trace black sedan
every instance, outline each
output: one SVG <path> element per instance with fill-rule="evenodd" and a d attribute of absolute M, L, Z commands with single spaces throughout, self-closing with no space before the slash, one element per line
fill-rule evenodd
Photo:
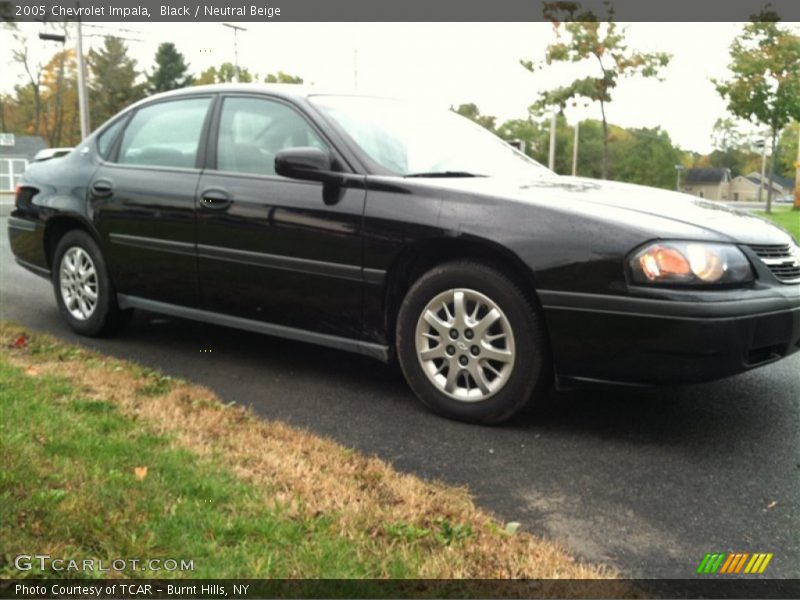
<path fill-rule="evenodd" d="M 82 335 L 103 335 L 116 330 L 136 308 L 269 334 L 272 345 L 289 338 L 361 353 L 386 361 L 396 357 L 411 387 L 428 407 L 450 417 L 487 424 L 507 419 L 553 383 L 560 388 L 615 384 L 642 386 L 711 380 L 773 362 L 800 349 L 800 248 L 787 232 L 756 217 L 706 201 L 646 187 L 557 176 L 481 128 L 452 113 L 383 98 L 326 94 L 293 86 L 226 85 L 191 88 L 151 97 L 125 110 L 98 129 L 67 156 L 30 165 L 19 187 L 9 223 L 11 246 L 19 264 L 52 280 L 58 305 L 70 327 Z"/>

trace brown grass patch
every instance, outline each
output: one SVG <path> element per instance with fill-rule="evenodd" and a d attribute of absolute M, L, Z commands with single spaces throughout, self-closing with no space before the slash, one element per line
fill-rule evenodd
<path fill-rule="evenodd" d="M 30 376 L 55 375 L 73 382 L 88 398 L 112 402 L 128 417 L 143 420 L 153 431 L 168 435 L 180 446 L 213 459 L 240 478 L 263 490 L 266 503 L 279 504 L 299 514 L 324 514 L 334 516 L 341 536 L 362 540 L 403 552 L 404 545 L 424 555 L 419 578 L 511 578 L 552 579 L 613 578 L 617 575 L 609 568 L 578 563 L 557 545 L 524 532 L 506 533 L 505 525 L 474 505 L 468 491 L 400 473 L 377 458 L 364 456 L 327 439 L 281 423 L 261 419 L 245 408 L 221 402 L 210 390 L 183 381 L 158 379 L 159 393 L 153 393 L 153 373 L 135 365 L 64 345 L 45 335 L 28 333 L 19 327 L 0 322 L 0 357 L 26 370 Z M 444 525 L 459 527 L 465 538 L 446 544 L 435 535 Z M 612 595 L 631 595 L 631 590 L 620 581 L 618 590 L 611 591 Z M 29 336 L 26 344 L 18 343 L 21 335 Z"/>

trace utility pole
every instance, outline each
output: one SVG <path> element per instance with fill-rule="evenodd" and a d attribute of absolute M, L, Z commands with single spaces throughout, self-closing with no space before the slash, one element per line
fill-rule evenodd
<path fill-rule="evenodd" d="M 589 99 L 584 98 L 581 100 L 576 99 L 572 101 L 571 105 L 574 111 L 575 124 L 573 148 L 572 167 L 572 175 L 573 177 L 577 176 L 578 148 L 579 148 L 579 132 L 581 120 L 590 104 Z"/>
<path fill-rule="evenodd" d="M 234 33 L 234 64 L 235 68 L 234 81 L 239 84 L 240 78 L 240 72 L 238 60 L 238 31 L 247 31 L 247 29 L 243 27 L 227 23 L 222 23 L 223 26 L 233 29 Z"/>
<path fill-rule="evenodd" d="M 85 61 L 84 63 L 81 22 L 78 18 L 77 25 L 76 58 L 77 62 L 79 118 L 81 134 L 81 139 L 85 139 L 89 133 L 88 96 L 86 88 Z M 38 38 L 44 41 L 54 41 L 62 44 L 66 44 L 66 35 L 44 32 L 38 34 Z"/>
<path fill-rule="evenodd" d="M 77 21 L 77 55 L 78 87 L 79 115 L 80 122 L 81 140 L 85 139 L 90 134 L 90 129 L 88 105 L 88 98 L 84 56 L 83 51 L 82 28 L 80 17 Z"/>
<path fill-rule="evenodd" d="M 684 165 L 675 165 L 676 175 L 676 191 L 680 192 L 680 181 L 681 173 L 684 169 Z"/>
<path fill-rule="evenodd" d="M 766 168 L 766 140 L 765 138 L 758 141 L 756 145 L 760 145 L 762 149 L 762 157 L 761 172 L 759 182 L 758 198 L 758 202 L 761 203 L 763 194 L 764 183 Z"/>
<path fill-rule="evenodd" d="M 574 133 L 573 151 L 572 164 L 572 175 L 574 178 L 577 174 L 578 148 L 579 138 L 579 130 L 580 122 L 579 120 L 575 122 Z"/>
<path fill-rule="evenodd" d="M 358 90 L 358 52 L 357 48 L 354 48 L 353 53 L 354 85 L 354 89 Z"/>
<path fill-rule="evenodd" d="M 800 124 L 798 127 L 798 146 L 797 159 L 795 163 L 796 170 L 794 198 L 793 208 L 796 210 L 800 210 Z"/>
<path fill-rule="evenodd" d="M 557 107 L 554 106 L 552 110 L 550 133 L 549 159 L 549 163 L 548 163 L 550 170 L 555 171 L 555 162 L 556 140 Z"/>

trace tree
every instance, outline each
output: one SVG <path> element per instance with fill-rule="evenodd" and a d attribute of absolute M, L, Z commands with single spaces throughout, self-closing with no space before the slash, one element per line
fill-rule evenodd
<path fill-rule="evenodd" d="M 273 83 L 296 84 L 303 84 L 303 78 L 298 76 L 294 76 L 283 72 L 284 71 L 280 71 L 276 74 L 268 74 L 264 77 L 263 81 L 266 83 Z"/>
<path fill-rule="evenodd" d="M 529 157 L 534 158 L 541 142 L 541 126 L 529 115 L 527 119 L 513 119 L 505 122 L 496 129 L 495 133 L 507 142 L 518 140 L 522 142 L 522 150 Z"/>
<path fill-rule="evenodd" d="M 749 173 L 748 167 L 759 161 L 760 157 L 750 146 L 746 137 L 740 130 L 734 120 L 729 118 L 720 118 L 715 123 L 712 133 L 712 142 L 715 148 L 708 157 L 709 166 L 729 169 L 733 177 Z"/>
<path fill-rule="evenodd" d="M 29 133 L 36 135 L 40 134 L 42 105 L 41 100 L 41 94 L 42 76 L 44 67 L 41 63 L 33 65 L 29 57 L 27 42 L 20 32 L 16 31 L 12 34 L 19 47 L 12 51 L 13 60 L 22 65 L 28 79 L 28 83 L 24 86 L 27 90 L 32 101 L 32 106 L 33 112 L 30 124 L 27 128 Z M 20 95 L 20 86 L 16 86 L 18 99 Z"/>
<path fill-rule="evenodd" d="M 473 103 L 468 103 L 466 104 L 462 104 L 455 108 L 451 106 L 450 110 L 470 119 L 474 122 L 490 131 L 494 132 L 496 127 L 496 117 L 488 115 L 482 115 L 477 106 Z"/>
<path fill-rule="evenodd" d="M 77 144 L 80 140 L 80 126 L 78 108 L 77 67 L 75 52 L 72 48 L 56 53 L 43 69 L 41 101 L 42 99 L 41 126 L 49 146 L 54 147 Z"/>
<path fill-rule="evenodd" d="M 154 71 L 147 76 L 147 87 L 150 93 L 157 93 L 185 87 L 193 83 L 193 77 L 188 72 L 189 68 L 182 54 L 178 52 L 174 44 L 170 42 L 165 42 L 159 45 L 155 58 L 156 67 Z"/>
<path fill-rule="evenodd" d="M 717 90 L 728 102 L 728 110 L 735 116 L 758 123 L 769 128 L 771 135 L 772 158 L 770 164 L 770 171 L 766 210 L 771 213 L 777 142 L 780 131 L 792 120 L 800 120 L 800 37 L 787 29 L 780 27 L 774 14 L 762 13 L 745 26 L 741 35 L 732 42 L 730 49 L 731 61 L 729 68 L 733 76 L 729 80 L 714 81 Z"/>
<path fill-rule="evenodd" d="M 674 189 L 676 180 L 675 165 L 682 164 L 682 151 L 673 145 L 668 133 L 657 127 L 653 128 L 629 129 L 624 131 L 624 136 L 614 146 L 612 150 L 614 167 L 616 178 L 623 181 L 668 189 Z"/>
<path fill-rule="evenodd" d="M 231 62 L 226 62 L 217 67 L 211 67 L 201 72 L 200 76 L 194 80 L 194 85 L 199 85 L 231 82 L 235 80 L 236 68 Z M 247 69 L 239 67 L 239 81 L 243 83 L 249 83 L 257 80 L 257 76 L 252 75 Z"/>
<path fill-rule="evenodd" d="M 104 46 L 98 50 L 91 49 L 87 58 L 90 76 L 89 91 L 90 111 L 96 123 L 101 124 L 130 104 L 144 97 L 146 87 L 141 83 L 137 84 L 136 81 L 140 73 L 136 68 L 136 61 L 127 55 L 128 49 L 121 39 L 108 35 L 104 40 Z"/>
<path fill-rule="evenodd" d="M 795 179 L 796 169 L 795 163 L 798 159 L 797 155 L 798 151 L 798 138 L 800 138 L 800 122 L 794 122 L 784 128 L 777 145 L 777 161 L 776 172 L 782 176 L 791 179 Z"/>
<path fill-rule="evenodd" d="M 603 129 L 602 179 L 608 178 L 608 152 L 609 132 L 605 106 L 612 101 L 611 91 L 617 86 L 620 77 L 631 77 L 637 75 L 645 77 L 657 77 L 660 70 L 669 63 L 671 56 L 666 53 L 645 53 L 628 49 L 625 39 L 625 29 L 619 29 L 613 18 L 613 11 L 608 3 L 608 19 L 601 23 L 591 11 L 581 10 L 578 2 L 549 2 L 544 5 L 544 16 L 553 23 L 557 40 L 546 48 L 545 61 L 547 65 L 557 62 L 596 62 L 599 73 L 596 77 L 589 76 L 577 79 L 568 85 L 541 93 L 537 105 L 542 108 L 553 106 L 565 107 L 569 100 L 578 97 L 585 97 L 600 103 Z M 524 60 L 520 63 L 531 72 L 542 66 L 533 62 Z"/>

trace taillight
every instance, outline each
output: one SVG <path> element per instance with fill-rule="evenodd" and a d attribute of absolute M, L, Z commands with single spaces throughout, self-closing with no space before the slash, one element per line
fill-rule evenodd
<path fill-rule="evenodd" d="M 15 204 L 18 210 L 19 209 L 31 208 L 31 203 L 32 199 L 39 191 L 35 188 L 18 184 L 15 189 Z"/>

